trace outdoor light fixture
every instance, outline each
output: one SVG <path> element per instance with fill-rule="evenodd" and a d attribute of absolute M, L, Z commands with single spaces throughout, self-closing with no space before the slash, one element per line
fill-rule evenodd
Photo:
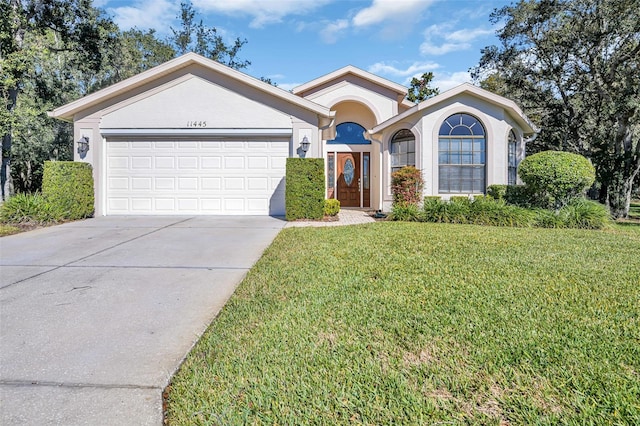
<path fill-rule="evenodd" d="M 78 147 L 77 146 L 77 151 L 79 155 L 83 156 L 88 152 L 89 148 L 89 139 L 87 136 L 83 136 L 77 141 Z"/>
<path fill-rule="evenodd" d="M 308 151 L 311 143 L 309 141 L 307 137 L 308 136 L 304 136 L 300 144 L 303 154 L 306 154 Z"/>

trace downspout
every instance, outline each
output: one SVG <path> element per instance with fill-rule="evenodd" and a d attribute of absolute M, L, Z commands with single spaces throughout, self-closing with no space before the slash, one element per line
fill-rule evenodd
<path fill-rule="evenodd" d="M 533 136 L 532 136 L 528 138 L 523 140 L 523 143 L 526 145 L 528 143 L 535 141 L 539 134 L 540 133 L 534 133 Z"/>

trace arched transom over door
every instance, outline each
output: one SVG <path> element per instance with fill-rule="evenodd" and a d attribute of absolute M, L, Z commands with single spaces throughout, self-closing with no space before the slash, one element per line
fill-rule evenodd
<path fill-rule="evenodd" d="M 370 151 L 366 148 L 354 149 L 353 145 L 370 145 L 371 141 L 364 138 L 365 129 L 361 125 L 351 122 L 338 124 L 336 138 L 327 142 L 327 147 L 336 146 L 336 151 L 328 150 L 328 168 L 327 173 L 328 185 L 328 196 L 333 197 L 334 181 L 336 186 L 335 197 L 340 201 L 341 207 L 370 207 Z"/>

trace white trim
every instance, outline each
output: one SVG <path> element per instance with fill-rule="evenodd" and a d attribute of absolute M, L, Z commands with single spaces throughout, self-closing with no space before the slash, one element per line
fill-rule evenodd
<path fill-rule="evenodd" d="M 540 132 L 539 128 L 533 124 L 517 105 L 516 103 L 508 99 L 468 83 L 464 83 L 447 91 L 414 105 L 414 106 L 404 112 L 394 116 L 370 129 L 370 133 L 379 133 L 390 127 L 396 123 L 407 119 L 411 116 L 424 110 L 461 94 L 466 93 L 503 108 L 508 111 L 522 129 L 525 134 L 535 134 Z"/>
<path fill-rule="evenodd" d="M 100 133 L 104 136 L 125 136 L 129 135 L 142 136 L 178 136 L 182 137 L 197 136 L 215 136 L 219 137 L 238 136 L 255 136 L 290 137 L 293 133 L 293 129 L 289 128 L 192 128 L 138 128 L 134 129 L 128 128 L 112 128 L 108 129 L 100 129 Z"/>
<path fill-rule="evenodd" d="M 178 71 L 191 65 L 197 65 L 214 72 L 221 74 L 254 88 L 324 117 L 332 117 L 330 110 L 325 107 L 269 84 L 212 60 L 191 52 L 181 56 L 91 94 L 71 102 L 48 112 L 48 116 L 71 122 L 76 114 L 139 87 L 152 82 L 162 77 Z"/>
<path fill-rule="evenodd" d="M 348 74 L 354 75 L 388 89 L 404 96 L 407 92 L 407 88 L 404 86 L 363 70 L 351 65 L 348 65 L 339 69 L 296 87 L 292 91 L 293 94 L 298 95 L 319 86 Z"/>

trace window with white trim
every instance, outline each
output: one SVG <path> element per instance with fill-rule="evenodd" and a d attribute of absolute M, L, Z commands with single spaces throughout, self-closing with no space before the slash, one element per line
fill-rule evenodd
<path fill-rule="evenodd" d="M 415 157 L 415 136 L 409 129 L 402 129 L 395 133 L 391 140 L 390 145 L 391 167 L 391 172 L 395 172 L 405 166 L 416 166 Z"/>
<path fill-rule="evenodd" d="M 485 169 L 486 159 L 486 140 L 484 127 L 479 120 L 469 114 L 459 113 L 448 117 L 440 127 L 438 145 L 439 179 L 439 193 L 484 193 L 486 188 L 486 173 Z"/>
<path fill-rule="evenodd" d="M 512 129 L 509 133 L 508 142 L 508 185 L 516 185 L 517 181 L 517 139 L 514 131 Z"/>

